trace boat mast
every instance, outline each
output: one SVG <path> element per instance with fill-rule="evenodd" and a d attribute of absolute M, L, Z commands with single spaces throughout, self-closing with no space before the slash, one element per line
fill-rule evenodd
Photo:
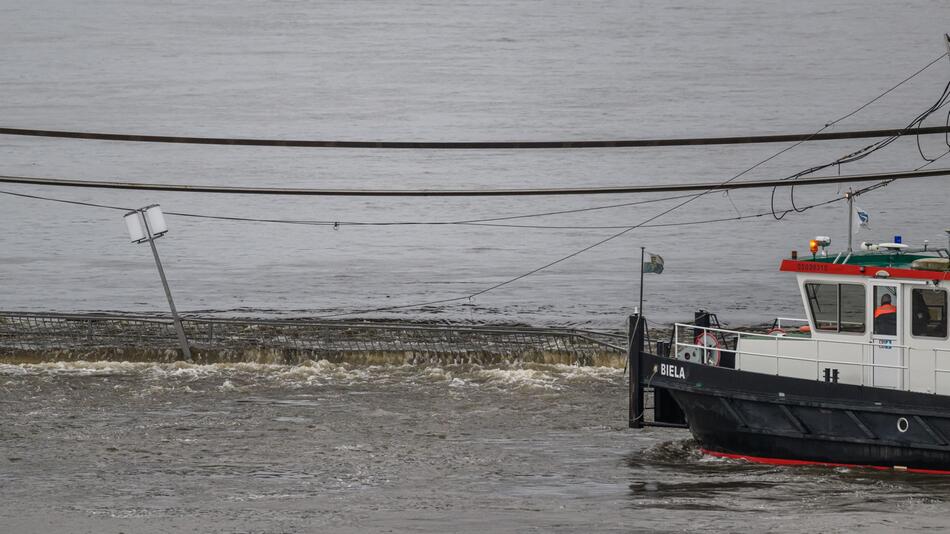
<path fill-rule="evenodd" d="M 853 192 L 850 188 L 846 195 L 848 207 L 848 244 L 847 251 L 849 255 L 853 252 L 852 246 L 853 226 L 853 220 L 854 216 L 853 209 Z"/>

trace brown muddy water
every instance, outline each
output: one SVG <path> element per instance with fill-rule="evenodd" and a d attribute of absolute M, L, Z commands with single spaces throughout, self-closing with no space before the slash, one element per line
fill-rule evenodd
<path fill-rule="evenodd" d="M 500 532 L 759 531 L 866 532 L 943 529 L 950 506 L 950 478 L 844 469 L 771 467 L 705 457 L 683 430 L 625 428 L 626 387 L 622 369 L 542 365 L 481 367 L 357 366 L 315 361 L 296 366 L 248 364 L 210 365 L 80 362 L 74 363 L 0 366 L 0 532 Z"/>

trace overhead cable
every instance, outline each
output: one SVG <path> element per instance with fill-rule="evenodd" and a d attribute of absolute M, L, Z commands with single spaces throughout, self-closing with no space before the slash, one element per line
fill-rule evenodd
<path fill-rule="evenodd" d="M 544 196 L 621 194 L 702 191 L 710 192 L 727 190 L 784 186 L 803 186 L 868 181 L 925 178 L 950 174 L 950 169 L 932 169 L 925 170 L 830 176 L 806 177 L 790 183 L 787 179 L 732 181 L 712 183 L 658 184 L 623 186 L 507 189 L 441 190 L 432 189 L 400 190 L 360 189 L 321 189 L 225 186 L 186 184 L 150 183 L 84 180 L 0 175 L 0 182 L 62 187 L 179 192 L 221 194 L 296 196 L 433 197 L 513 196 Z"/>
<path fill-rule="evenodd" d="M 311 148 L 399 149 L 450 150 L 509 150 L 609 148 L 636 148 L 770 143 L 801 141 L 822 141 L 848 139 L 885 137 L 896 135 L 914 135 L 945 134 L 950 132 L 950 127 L 944 126 L 907 129 L 884 129 L 832 132 L 817 134 L 780 134 L 768 135 L 658 139 L 537 141 L 476 141 L 440 142 L 410 141 L 335 141 L 197 137 L 126 134 L 0 127 L 0 135 L 150 143 Z"/>
<path fill-rule="evenodd" d="M 841 164 L 851 163 L 863 159 L 895 142 L 901 135 L 890 136 L 829 162 L 811 167 L 786 177 L 785 180 L 796 182 L 800 181 L 802 177 L 836 165 L 840 174 Z M 906 130 L 922 125 L 923 121 L 946 105 L 950 103 L 950 82 L 948 82 L 936 102 L 918 115 L 907 125 Z M 771 203 L 774 218 L 779 219 L 787 215 L 788 210 L 781 214 L 775 213 L 775 196 L 778 188 L 773 188 L 771 196 Z M 790 201 L 793 211 L 798 211 L 795 201 L 795 186 L 793 183 L 789 190 Z M 916 135 L 916 144 L 921 157 L 929 163 L 933 162 L 924 154 L 920 144 L 920 137 Z M 950 139 L 945 135 L 946 144 L 950 149 Z M 946 125 L 950 125 L 950 114 L 948 114 Z M 919 170 L 927 165 L 914 169 Z"/>
<path fill-rule="evenodd" d="M 294 225 L 339 227 L 352 226 L 362 227 L 367 226 L 477 226 L 501 228 L 572 230 L 624 229 L 631 225 L 536 225 L 496 222 L 508 220 L 547 216 L 553 214 L 569 213 L 658 202 L 690 197 L 695 195 L 684 195 L 675 197 L 573 210 L 482 219 L 439 221 L 347 221 L 237 217 L 170 211 L 163 214 L 167 216 L 242 222 L 286 224 Z M 0 190 L 0 194 L 45 201 L 115 210 L 126 212 L 134 208 L 85 202 Z M 642 225 L 641 228 L 653 228 L 683 226 L 724 222 L 758 218 L 772 214 L 771 210 L 764 212 L 733 217 L 651 224 Z M 842 197 L 800 208 L 805 210 L 839 201 L 845 197 Z M 788 212 L 795 211 L 789 208 Z"/>
<path fill-rule="evenodd" d="M 572 209 L 514 215 L 469 219 L 434 221 L 365 221 L 278 219 L 268 218 L 233 217 L 177 212 L 165 212 L 166 215 L 206 219 L 218 219 L 236 221 L 297 224 L 304 225 L 320 225 L 337 227 L 346 226 L 405 226 L 476 225 L 504 221 L 532 218 L 536 218 L 620 208 L 676 200 L 694 195 L 688 194 L 629 202 Z"/>
<path fill-rule="evenodd" d="M 327 315 L 322 317 L 333 317 L 399 309 L 416 308 L 425 306 L 469 300 L 473 298 L 510 284 L 584 253 L 622 236 L 686 205 L 712 192 L 719 190 L 729 190 L 726 186 L 744 175 L 815 137 L 831 126 L 857 113 L 921 72 L 947 54 L 943 54 L 929 64 L 882 94 L 853 111 L 825 125 L 814 133 L 778 151 L 722 182 L 695 195 L 690 195 L 684 201 L 623 230 L 583 248 L 532 270 L 473 293 L 466 295 L 410 304 L 352 311 Z M 895 175 L 891 174 L 888 179 L 862 189 L 863 192 L 886 186 Z M 933 175 L 948 175 L 947 169 L 942 172 Z M 835 198 L 827 203 L 840 200 Z M 852 177 L 850 181 L 857 181 Z M 833 181 L 824 183 L 837 183 Z"/>
<path fill-rule="evenodd" d="M 624 229 L 608 237 L 532 270 L 506 280 L 486 288 L 480 291 L 463 296 L 381 309 L 359 310 L 346 313 L 338 313 L 330 316 L 337 316 L 362 314 L 394 309 L 401 309 L 455 302 L 467 300 L 513 283 L 577 256 L 627 234 L 637 228 L 649 223 L 698 199 L 713 191 L 717 190 L 759 167 L 806 142 L 809 139 L 803 139 L 777 151 L 724 181 L 717 188 L 704 191 L 681 202 L 674 206 L 646 219 L 638 224 Z M 856 114 L 909 80 L 916 76 L 948 54 L 941 54 L 938 58 L 875 98 L 852 111 L 818 129 L 812 136 L 820 134 L 826 129 Z M 871 190 L 885 186 L 891 182 L 883 181 L 864 189 Z M 771 211 L 774 215 L 774 205 Z"/>
<path fill-rule="evenodd" d="M 607 140 L 524 141 L 466 141 L 454 142 L 307 140 L 172 136 L 137 134 L 127 134 L 0 127 L 0 135 L 153 143 L 247 146 L 325 148 L 460 150 L 536 149 L 621 148 L 766 143 L 884 137 L 895 135 L 920 135 L 950 132 L 950 126 L 919 128 L 910 131 L 906 129 L 891 129 L 825 133 L 693 138 L 663 139 Z M 948 55 L 943 53 L 895 85 L 856 109 L 826 124 L 826 129 L 856 114 L 923 72 Z"/>

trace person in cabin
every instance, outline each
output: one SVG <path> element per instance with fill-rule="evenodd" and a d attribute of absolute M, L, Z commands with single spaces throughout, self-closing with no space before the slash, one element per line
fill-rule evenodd
<path fill-rule="evenodd" d="M 888 293 L 881 297 L 880 305 L 875 309 L 874 318 L 874 330 L 876 334 L 883 335 L 896 335 L 896 328 L 897 308 L 892 303 L 891 297 Z"/>

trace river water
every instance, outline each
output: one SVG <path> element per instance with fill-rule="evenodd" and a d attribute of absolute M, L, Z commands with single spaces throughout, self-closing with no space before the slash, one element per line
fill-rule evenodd
<path fill-rule="evenodd" d="M 768 467 L 701 456 L 685 431 L 650 429 L 635 432 L 624 428 L 624 383 L 621 370 L 551 366 L 507 368 L 447 367 L 354 367 L 317 362 L 295 367 L 250 365 L 206 366 L 105 363 L 0 367 L 0 401 L 5 409 L 0 438 L 0 516 L 4 532 L 462 532 L 693 531 L 878 532 L 945 527 L 950 497 L 950 478 L 860 470 Z"/>
<path fill-rule="evenodd" d="M 643 138 L 809 132 L 865 103 L 945 51 L 942 39 L 950 6 L 942 1 L 891 2 L 871 9 L 865 2 L 645 2 L 475 1 L 440 3 L 367 1 L 354 2 L 156 2 L 42 0 L 0 5 L 0 68 L 4 91 L 0 111 L 5 126 L 178 135 L 367 140 L 524 140 Z M 586 227 L 634 225 L 675 204 L 668 202 L 504 222 L 557 228 L 507 228 L 476 226 L 299 226 L 169 217 L 170 233 L 158 243 L 179 308 L 185 311 L 239 315 L 312 316 L 468 296 L 586 247 L 619 230 Z M 407 188 L 552 187 L 723 181 L 786 146 L 782 144 L 653 149 L 510 151 L 415 151 L 188 146 L 0 137 L 3 173 L 45 177 L 288 187 Z M 845 246 L 847 215 L 842 202 L 774 222 L 769 216 L 735 222 L 638 230 L 529 277 L 469 300 L 372 316 L 621 328 L 637 299 L 639 246 L 666 258 L 666 272 L 647 278 L 645 311 L 655 322 L 682 319 L 698 307 L 718 311 L 725 322 L 762 322 L 780 314 L 802 315 L 793 282 L 777 272 L 778 261 L 819 233 L 833 237 L 833 249 Z M 120 212 L 0 196 L 2 309 L 162 311 L 163 294 L 147 247 L 129 245 Z M 230 216 L 364 222 L 455 221 L 577 209 L 658 198 L 650 196 L 411 199 L 259 197 L 56 189 L 8 185 L 1 189 L 133 208 L 159 202 L 165 211 Z M 896 184 L 858 200 L 871 215 L 871 227 L 856 239 L 944 243 L 946 182 L 936 178 Z M 935 100 L 947 81 L 950 62 L 942 62 L 831 130 L 903 126 Z M 708 195 L 654 222 L 675 223 L 769 212 L 769 190 Z M 741 178 L 776 178 L 863 148 L 868 140 L 804 144 Z M 923 164 L 910 138 L 840 172 L 907 170 Z M 797 189 L 798 206 L 842 196 L 840 187 Z M 940 135 L 923 139 L 925 153 L 934 156 L 947 149 Z M 789 207 L 788 190 L 777 193 L 777 207 Z M 925 125 L 943 124 L 941 113 Z"/>
<path fill-rule="evenodd" d="M 843 470 L 769 468 L 707 458 L 678 430 L 625 430 L 623 378 L 618 370 L 563 367 L 468 368 L 307 366 L 180 366 L 84 363 L 0 368 L 0 517 L 9 532 L 168 532 L 713 530 L 880 531 L 943 526 L 950 490 L 946 479 Z M 178 135 L 320 139 L 452 141 L 648 138 L 810 132 L 866 103 L 943 52 L 950 7 L 945 1 L 736 2 L 534 1 L 390 2 L 36 0 L 0 3 L 0 125 L 14 127 Z M 310 317 L 470 295 L 577 251 L 619 231 L 676 204 L 666 202 L 507 221 L 547 228 L 426 225 L 301 226 L 169 217 L 170 232 L 158 243 L 179 308 L 189 313 Z M 406 188 L 556 187 L 723 181 L 784 148 L 785 144 L 652 149 L 448 152 L 157 145 L 0 136 L 0 174 L 69 178 L 287 187 Z M 837 249 L 847 240 L 845 207 L 838 203 L 774 221 L 770 215 L 734 222 L 641 229 L 494 291 L 449 304 L 372 313 L 368 317 L 620 328 L 635 304 L 640 246 L 666 258 L 666 272 L 646 278 L 645 313 L 656 324 L 691 317 L 694 308 L 715 310 L 728 325 L 764 322 L 777 315 L 802 314 L 792 281 L 776 271 L 779 260 L 817 234 L 831 235 Z M 120 212 L 0 195 L 0 310 L 162 312 L 164 298 L 147 248 L 128 244 Z M 411 199 L 257 197 L 56 189 L 4 184 L 0 190 L 133 208 L 159 202 L 164 210 L 209 215 L 353 222 L 444 222 L 571 210 L 660 198 L 649 196 Z M 856 240 L 945 243 L 947 186 L 941 177 L 895 183 L 858 199 L 872 219 Z M 948 79 L 950 64 L 944 60 L 832 130 L 903 126 L 936 99 Z M 708 195 L 655 221 L 677 223 L 769 212 L 769 190 Z M 866 146 L 860 140 L 803 144 L 741 178 L 778 178 Z M 923 165 L 914 141 L 906 138 L 841 173 L 907 170 Z M 803 206 L 842 196 L 843 188 L 829 186 L 796 190 L 795 202 Z M 939 156 L 947 147 L 936 137 L 921 140 L 926 155 Z M 789 191 L 775 195 L 780 210 L 790 206 Z"/>

